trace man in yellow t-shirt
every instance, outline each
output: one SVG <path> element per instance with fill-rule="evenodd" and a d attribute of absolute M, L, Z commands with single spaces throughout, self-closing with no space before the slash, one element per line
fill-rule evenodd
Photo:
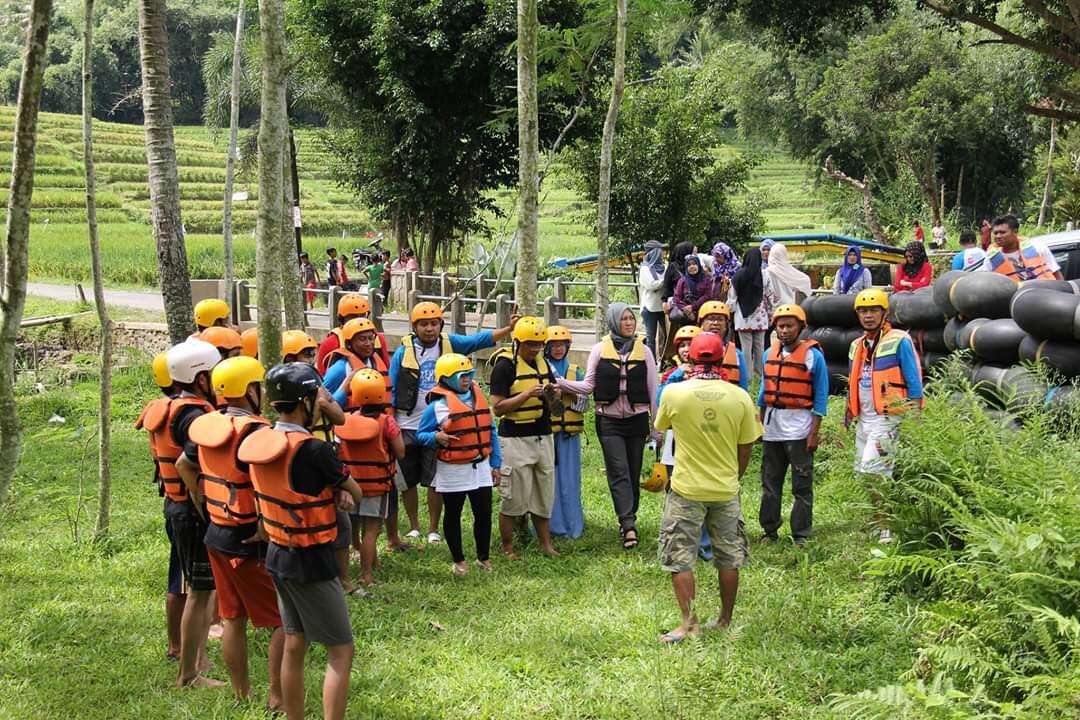
<path fill-rule="evenodd" d="M 662 569 L 672 574 L 672 586 L 682 614 L 682 624 L 659 638 L 664 643 L 676 643 L 702 632 L 693 605 L 695 597 L 694 569 L 703 525 L 707 527 L 713 543 L 715 565 L 718 571 L 721 597 L 721 615 L 705 624 L 706 629 L 729 626 L 737 594 L 739 570 L 749 559 L 739 500 L 740 481 L 749 463 L 753 444 L 762 436 L 753 401 L 741 387 L 726 382 L 721 365 L 723 358 L 723 340 L 713 333 L 702 333 L 692 340 L 689 357 L 694 367 L 690 380 L 667 387 L 662 396 L 655 423 L 656 430 L 673 429 L 675 438 L 675 467 L 662 516 L 659 555 Z"/>

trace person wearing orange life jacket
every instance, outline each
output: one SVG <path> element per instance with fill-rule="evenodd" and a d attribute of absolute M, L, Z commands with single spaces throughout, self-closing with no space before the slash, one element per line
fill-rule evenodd
<path fill-rule="evenodd" d="M 764 533 L 762 542 L 773 542 L 782 523 L 781 504 L 784 481 L 790 464 L 793 505 L 790 518 L 792 541 L 801 547 L 812 534 L 813 492 L 813 455 L 819 443 L 818 434 L 821 420 L 827 414 L 829 375 L 824 356 L 816 341 L 799 339 L 806 325 L 806 315 L 800 306 L 793 304 L 780 305 L 774 312 L 773 321 L 776 338 L 766 352 L 762 383 L 758 396 L 759 418 L 764 426 L 761 470 L 762 492 L 759 520 Z"/>
<path fill-rule="evenodd" d="M 442 496 L 444 503 L 443 531 L 453 562 L 452 571 L 455 576 L 468 574 L 462 542 L 461 520 L 464 504 L 468 499 L 473 515 L 473 532 L 478 567 L 491 572 L 490 551 L 492 499 L 492 486 L 500 480 L 501 457 L 499 440 L 489 403 L 475 381 L 475 368 L 465 355 L 450 353 L 438 358 L 435 370 L 438 385 L 432 389 L 416 434 L 417 443 L 436 450 L 435 490 Z"/>
<path fill-rule="evenodd" d="M 353 508 L 351 521 L 353 547 L 360 553 L 361 569 L 360 584 L 367 587 L 376 584 L 373 573 L 377 557 L 377 539 L 389 509 L 389 497 L 394 481 L 397 461 L 405 456 L 405 447 L 400 431 L 392 415 L 387 412 L 387 401 L 384 378 L 378 371 L 365 367 L 352 375 L 350 382 L 350 399 L 348 405 L 355 409 L 336 430 L 339 458 L 363 492 L 363 499 Z M 402 542 L 395 536 L 389 545 Z"/>
<path fill-rule="evenodd" d="M 493 366 L 490 377 L 491 409 L 499 421 L 500 446 L 506 471 L 499 488 L 500 497 L 499 528 L 503 555 L 511 559 L 521 559 L 513 547 L 513 532 L 517 520 L 527 515 L 531 517 L 542 552 L 550 557 L 559 556 L 551 541 L 550 522 L 555 496 L 555 453 L 551 417 L 565 413 L 555 381 L 556 377 L 543 355 L 548 329 L 542 318 L 522 317 L 512 331 L 513 347 L 500 349 L 492 356 Z"/>
<path fill-rule="evenodd" d="M 748 390 L 750 375 L 747 371 L 744 354 L 730 338 L 732 312 L 725 303 L 718 301 L 708 301 L 701 306 L 698 317 L 698 326 L 701 331 L 714 333 L 720 336 L 724 345 L 724 355 L 722 368 L 729 382 L 739 385 L 743 390 Z M 662 380 L 659 392 L 663 391 L 664 384 L 684 380 L 688 370 L 681 368 L 666 374 Z"/>
<path fill-rule="evenodd" d="M 258 335 L 257 328 L 250 328 L 241 333 L 242 349 L 242 355 L 258 359 Z"/>
<path fill-rule="evenodd" d="M 338 325 L 331 330 L 319 346 L 317 351 L 316 368 L 324 375 L 328 367 L 328 356 L 333 350 L 344 346 L 344 339 L 342 333 L 345 324 L 351 320 L 358 318 L 369 318 L 371 311 L 370 303 L 366 297 L 358 293 L 347 293 L 340 298 L 337 309 L 337 317 Z M 376 350 L 385 364 L 389 366 L 390 358 L 387 341 L 383 333 L 376 333 Z"/>
<path fill-rule="evenodd" d="M 584 516 L 581 494 L 581 435 L 584 429 L 584 415 L 588 407 L 588 398 L 563 393 L 561 397 L 565 412 L 553 414 L 551 420 L 555 449 L 555 494 L 550 523 L 550 531 L 553 536 L 563 536 L 575 539 L 580 537 L 584 530 Z M 544 356 L 549 367 L 556 376 L 578 381 L 584 379 L 584 371 L 569 359 L 568 355 L 572 341 L 571 331 L 564 326 L 554 325 L 547 328 Z"/>
<path fill-rule="evenodd" d="M 260 383 L 265 374 L 263 367 L 254 357 L 236 357 L 221 361 L 213 370 L 211 379 L 215 392 L 227 401 L 224 411 L 205 414 L 195 419 L 190 426 L 189 437 L 197 447 L 197 456 L 189 457 L 186 453 L 180 465 L 200 468 L 200 490 L 210 521 L 205 540 L 216 589 L 218 616 L 223 619 L 222 653 L 237 699 L 251 697 L 246 630 L 249 618 L 255 627 L 269 629 L 269 695 L 267 705 L 273 712 L 282 709 L 281 668 L 284 639 L 274 586 L 263 564 L 265 545 L 259 541 L 255 494 L 246 465 L 237 460 L 239 444 L 254 431 L 269 426 L 269 422 L 258 415 L 262 396 Z M 201 498 L 194 496 L 197 505 Z"/>
<path fill-rule="evenodd" d="M 346 323 L 341 332 L 346 345 L 330 352 L 327 357 L 327 369 L 324 373 L 324 385 L 341 407 L 349 408 L 351 379 L 358 370 L 366 368 L 377 370 L 383 378 L 386 395 L 385 402 L 388 408 L 390 401 L 390 382 L 388 368 L 380 355 L 376 352 L 377 334 L 375 326 L 369 318 L 357 318 Z"/>
<path fill-rule="evenodd" d="M 871 485 L 891 479 L 893 469 L 893 457 L 898 440 L 898 427 L 903 414 L 922 406 L 923 391 L 921 366 L 910 337 L 906 332 L 892 328 L 887 319 L 889 304 L 888 297 L 883 290 L 874 288 L 862 291 L 856 296 L 854 307 L 865 334 L 853 342 L 849 350 L 849 389 L 844 424 L 847 429 L 856 418 L 855 472 L 872 477 Z M 879 540 L 882 544 L 892 542 L 892 536 L 881 508 L 881 495 L 871 486 L 872 499 L 878 507 Z"/>
<path fill-rule="evenodd" d="M 213 410 L 210 372 L 221 359 L 218 350 L 208 343 L 193 338 L 170 348 L 166 355 L 168 373 L 178 391 L 176 397 L 148 408 L 141 419 L 141 425 L 150 432 L 160 476 L 166 497 L 165 514 L 170 525 L 188 592 L 181 622 L 180 653 L 177 686 L 201 686 L 220 687 L 223 683 L 200 676 L 201 669 L 206 668 L 205 643 L 210 622 L 214 583 L 204 542 L 206 523 L 204 510 L 192 503 L 190 489 L 197 488 L 197 475 L 183 477 L 179 466 L 186 450 L 198 454 L 189 437 L 190 424 L 198 417 Z"/>
<path fill-rule="evenodd" d="M 436 457 L 434 450 L 420 445 L 416 440 L 416 432 L 427 403 L 428 394 L 436 385 L 434 371 L 437 359 L 444 354 L 453 352 L 468 356 L 480 350 L 493 347 L 510 334 L 518 315 L 512 315 L 508 326 L 494 330 L 483 330 L 473 335 L 446 334 L 444 315 L 441 306 L 431 302 L 420 302 L 409 312 L 413 331 L 405 336 L 392 357 L 389 368 L 391 383 L 392 405 L 407 448 L 406 458 L 399 464 L 406 489 L 402 494 L 411 529 L 405 537 L 420 540 L 417 485 L 427 487 L 428 521 L 427 543 L 434 545 L 443 541 L 438 532 L 442 498 L 431 487 L 434 478 Z M 387 525 L 389 530 L 397 521 L 397 494 L 393 493 Z"/>
<path fill-rule="evenodd" d="M 222 360 L 242 355 L 244 344 L 240 333 L 229 327 L 214 326 L 199 332 L 199 339 L 209 343 L 218 349 Z"/>
<path fill-rule="evenodd" d="M 309 334 L 301 330 L 289 330 L 282 333 L 282 349 L 283 363 L 296 362 L 303 362 L 313 366 L 316 359 L 316 351 L 318 344 Z"/>
<path fill-rule="evenodd" d="M 1047 247 L 1038 241 L 1023 239 L 1018 236 L 1019 222 L 1015 215 L 1006 215 L 993 219 L 992 234 L 994 243 L 987 252 L 986 258 L 977 270 L 997 272 L 1017 281 L 1032 280 L 1063 280 L 1064 278 L 1058 263 Z"/>
<path fill-rule="evenodd" d="M 172 660 L 178 659 L 180 654 L 180 627 L 186 596 L 179 557 L 176 549 L 171 524 L 166 514 L 165 519 L 165 530 L 170 544 L 170 555 L 168 567 L 166 599 L 166 611 L 168 646 L 166 657 Z M 135 429 L 143 429 L 146 416 L 154 414 L 168 414 L 154 408 L 162 407 L 167 408 L 172 399 L 176 397 L 180 391 L 174 384 L 168 372 L 166 353 L 157 353 L 152 362 L 152 372 L 155 384 L 159 387 L 164 397 L 155 398 L 145 406 L 135 424 Z M 165 494 L 158 465 L 158 455 L 153 434 L 149 434 L 151 456 L 154 462 L 153 482 L 158 485 L 159 493 L 163 498 Z"/>
<path fill-rule="evenodd" d="M 341 720 L 345 715 L 354 649 L 352 631 L 333 543 L 338 533 L 336 509 L 348 510 L 363 499 L 361 488 L 345 472 L 330 443 L 315 438 L 310 431 L 322 419 L 321 378 L 312 366 L 300 362 L 274 366 L 265 377 L 266 396 L 280 418 L 272 428 L 263 428 L 250 434 L 240 445 L 238 459 L 248 465 L 257 500 L 261 531 L 269 541 L 265 565 L 277 589 L 279 607 L 286 635 L 283 662 L 283 705 L 289 720 L 304 718 L 304 658 L 309 641 L 326 645 L 328 669 L 323 687 L 324 718 Z"/>

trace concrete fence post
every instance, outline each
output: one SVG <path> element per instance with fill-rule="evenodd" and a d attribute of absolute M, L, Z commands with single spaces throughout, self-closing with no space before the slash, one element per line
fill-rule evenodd
<path fill-rule="evenodd" d="M 409 291 L 407 298 L 407 304 L 406 313 L 410 315 L 413 309 L 419 301 L 420 290 L 413 289 Z"/>
<path fill-rule="evenodd" d="M 558 311 L 556 304 L 556 299 L 554 295 L 547 297 L 544 301 L 544 317 L 545 323 L 549 326 L 559 324 Z"/>
<path fill-rule="evenodd" d="M 369 301 L 371 308 L 371 320 L 379 332 L 384 332 L 383 327 L 382 316 L 384 311 L 383 300 L 381 293 L 376 291 L 369 294 Z"/>
<path fill-rule="evenodd" d="M 441 272 L 438 277 L 439 288 L 439 292 L 438 294 L 444 297 L 447 297 L 451 296 L 449 274 L 446 272 Z"/>
<path fill-rule="evenodd" d="M 450 323 L 453 333 L 458 334 L 465 334 L 465 309 L 464 304 L 460 298 L 455 298 L 450 305 Z"/>
<path fill-rule="evenodd" d="M 512 300 L 508 294 L 502 293 L 497 296 L 496 301 L 496 326 L 499 328 L 505 327 L 509 325 L 512 311 Z"/>
<path fill-rule="evenodd" d="M 337 326 L 338 311 L 338 307 L 341 297 L 340 289 L 337 285 L 329 287 L 328 302 L 328 319 L 329 327 L 333 328 Z"/>
<path fill-rule="evenodd" d="M 558 303 L 566 303 L 566 289 L 564 285 L 564 281 L 562 277 L 556 277 L 553 282 L 553 295 L 556 299 Z M 563 309 L 559 306 L 555 306 L 553 316 L 556 323 L 561 321 Z"/>
<path fill-rule="evenodd" d="M 235 286 L 235 294 L 234 311 L 236 315 L 238 323 L 242 321 L 247 322 L 251 321 L 251 314 L 248 306 L 250 303 L 250 285 L 244 281 L 238 281 Z"/>

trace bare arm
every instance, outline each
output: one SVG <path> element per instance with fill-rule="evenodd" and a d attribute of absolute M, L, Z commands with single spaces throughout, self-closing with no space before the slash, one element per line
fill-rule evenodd
<path fill-rule="evenodd" d="M 389 443 L 392 455 L 399 461 L 405 457 L 406 451 L 403 436 L 399 433 Z"/>
<path fill-rule="evenodd" d="M 200 466 L 190 461 L 182 452 L 175 464 L 177 471 L 184 483 L 192 500 L 197 512 L 203 517 L 203 510 L 204 500 L 199 487 L 198 481 L 200 470 Z"/>
<path fill-rule="evenodd" d="M 316 404 L 317 410 L 333 425 L 343 425 L 346 419 L 344 411 L 326 390 L 325 388 L 319 387 Z"/>
<path fill-rule="evenodd" d="M 492 339 L 497 343 L 506 339 L 511 333 L 517 321 L 521 317 L 518 313 L 511 316 L 509 325 L 492 331 Z"/>
<path fill-rule="evenodd" d="M 753 444 L 738 444 L 739 479 L 741 479 L 744 475 L 749 465 L 751 459 Z"/>

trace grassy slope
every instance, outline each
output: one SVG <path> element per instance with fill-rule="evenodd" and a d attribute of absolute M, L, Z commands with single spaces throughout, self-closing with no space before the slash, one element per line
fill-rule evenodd
<path fill-rule="evenodd" d="M 88 280 L 80 120 L 79 116 L 44 113 L 41 122 L 35 188 L 30 273 L 34 279 Z M 100 122 L 95 125 L 99 183 L 99 218 L 106 276 L 112 285 L 155 285 L 156 258 L 149 225 L 149 205 L 142 127 Z M 179 127 L 176 134 L 185 225 L 193 277 L 220 277 L 221 257 L 220 228 L 226 133 L 211 134 L 201 127 Z M 367 210 L 347 191 L 337 187 L 329 177 L 326 160 L 311 132 L 300 131 L 298 141 L 306 248 L 318 258 L 329 244 L 350 250 L 366 232 L 378 229 Z M 753 173 L 750 190 L 764 196 L 768 232 L 789 232 L 821 228 L 825 220 L 803 166 L 773 152 Z M 594 208 L 580 197 L 557 167 L 550 176 L 540 211 L 541 254 L 546 258 L 587 254 L 593 251 Z M 249 192 L 249 200 L 235 203 L 236 250 L 239 275 L 254 275 L 254 239 L 257 188 L 254 177 L 241 179 L 235 190 Z M 5 147 L 0 153 L 0 203 L 6 206 L 10 154 Z M 0 105 L 0 143 L 10 144 L 14 109 Z M 511 187 L 494 192 L 500 210 L 510 214 L 516 195 Z M 493 215 L 488 219 L 495 234 L 514 225 Z M 734 143 L 722 151 L 739 153 L 746 148 Z"/>
<path fill-rule="evenodd" d="M 908 605 L 883 598 L 859 573 L 872 547 L 862 533 L 864 495 L 849 473 L 851 446 L 833 417 L 827 423 L 818 467 L 817 538 L 805 553 L 785 544 L 753 550 L 753 565 L 745 569 L 734 629 L 673 649 L 660 647 L 655 638 L 678 619 L 667 578 L 656 565 L 655 548 L 661 497 L 646 494 L 642 501 L 643 548 L 629 555 L 619 549 L 598 446 L 591 434 L 584 448 L 586 534 L 581 540 L 559 542 L 565 557 L 551 562 L 530 551 L 522 564 L 497 561 L 495 574 L 454 580 L 445 548 L 386 558 L 378 600 L 350 604 L 358 651 L 352 677 L 350 717 L 702 718 L 730 709 L 740 718 L 831 718 L 827 696 L 893 682 L 914 660 Z M 94 442 L 96 387 L 91 377 L 70 389 L 43 377 L 46 393 L 32 393 L 26 381 L 18 388 L 27 444 L 6 511 L 0 555 L 0 717 L 158 718 L 261 717 L 256 707 L 236 711 L 228 692 L 170 690 L 174 665 L 164 660 L 163 590 L 167 553 L 159 499 L 150 482 L 145 438 L 130 429 L 140 406 L 157 392 L 141 368 L 117 375 L 114 417 L 114 508 L 112 540 L 102 549 L 87 543 L 95 506 Z M 308 708 L 316 707 L 325 654 L 317 647 L 308 656 Z M 758 495 L 755 459 L 744 489 L 744 513 L 754 541 Z M 716 575 L 699 566 L 701 612 L 716 612 Z M 265 697 L 265 645 L 261 639 L 252 653 L 256 691 Z M 216 677 L 226 677 L 216 643 L 211 650 Z M 72 522 L 81 496 L 84 505 L 76 539 Z M 47 424 L 54 413 L 67 419 L 63 425 Z"/>

